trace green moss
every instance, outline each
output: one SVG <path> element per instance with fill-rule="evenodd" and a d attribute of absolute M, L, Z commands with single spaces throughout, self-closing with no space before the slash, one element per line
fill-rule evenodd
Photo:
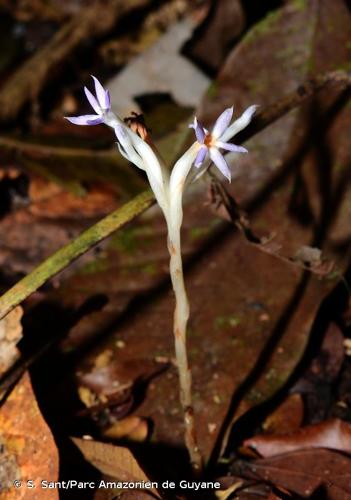
<path fill-rule="evenodd" d="M 251 403 L 252 404 L 257 404 L 263 401 L 263 396 L 262 392 L 254 388 L 247 394 L 247 395 L 245 398 L 247 402 Z"/>
<path fill-rule="evenodd" d="M 210 85 L 207 90 L 207 96 L 211 98 L 215 98 L 217 97 L 219 93 L 219 89 L 218 84 L 216 81 L 213 81 Z"/>
<path fill-rule="evenodd" d="M 189 233 L 190 237 L 192 240 L 196 240 L 208 234 L 209 232 L 209 227 L 194 227 L 192 228 L 191 228 Z"/>
<path fill-rule="evenodd" d="M 230 315 L 222 315 L 215 318 L 214 323 L 214 327 L 216 330 L 229 327 L 233 328 L 239 325 L 240 324 L 240 320 L 237 315 L 232 314 Z"/>
<path fill-rule="evenodd" d="M 274 28 L 281 15 L 282 14 L 280 10 L 275 10 L 270 13 L 261 21 L 257 24 L 248 32 L 244 38 L 244 43 L 252 43 L 253 41 L 269 32 Z"/>
<path fill-rule="evenodd" d="M 110 248 L 116 249 L 121 252 L 128 253 L 132 253 L 136 250 L 137 246 L 137 242 L 134 228 L 125 228 L 114 234 L 110 240 L 109 245 Z"/>
<path fill-rule="evenodd" d="M 307 3 L 306 0 L 293 0 L 293 6 L 294 6 L 296 10 L 303 10 L 307 7 Z"/>
<path fill-rule="evenodd" d="M 156 273 L 157 269 L 155 264 L 153 263 L 148 263 L 141 267 L 141 271 L 146 274 L 150 275 L 154 275 Z"/>
<path fill-rule="evenodd" d="M 230 341 L 233 346 L 237 349 L 244 349 L 248 346 L 247 345 L 243 337 L 236 336 L 232 335 L 230 338 Z"/>
<path fill-rule="evenodd" d="M 258 95 L 265 95 L 265 93 L 271 84 L 269 79 L 269 75 L 266 73 L 262 73 L 257 74 L 254 79 L 251 79 L 247 81 L 247 85 L 250 92 L 253 96 Z"/>
<path fill-rule="evenodd" d="M 79 268 L 78 274 L 82 275 L 95 274 L 100 273 L 105 271 L 109 269 L 109 264 L 108 260 L 103 258 L 99 258 L 91 261 L 87 263 L 80 269 Z"/>

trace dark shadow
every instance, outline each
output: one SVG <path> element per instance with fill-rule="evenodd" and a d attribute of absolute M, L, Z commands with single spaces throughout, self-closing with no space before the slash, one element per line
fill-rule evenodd
<path fill-rule="evenodd" d="M 215 77 L 225 58 L 235 46 L 238 41 L 242 39 L 243 35 L 249 31 L 253 25 L 261 20 L 272 11 L 282 6 L 283 0 L 268 0 L 264 2 L 257 0 L 245 0 L 245 2 L 241 2 L 241 6 L 244 12 L 245 22 L 245 28 L 242 33 L 229 37 L 225 47 L 223 47 L 223 61 L 216 60 L 215 65 L 211 60 L 211 54 L 207 54 L 205 58 L 196 54 L 196 47 L 199 41 L 211 37 L 211 29 L 214 18 L 218 16 L 220 12 L 220 1 L 212 0 L 210 7 L 206 16 L 202 23 L 195 29 L 190 39 L 184 45 L 181 51 L 186 57 L 192 61 L 205 73 L 211 77 Z M 234 33 L 237 31 L 236 26 L 233 26 Z"/>
<path fill-rule="evenodd" d="M 22 205 L 26 205 L 29 201 L 28 196 L 29 178 L 24 174 L 20 174 L 14 177 L 6 175 L 0 180 L 0 219 L 2 218 L 13 209 L 18 207 Z"/>

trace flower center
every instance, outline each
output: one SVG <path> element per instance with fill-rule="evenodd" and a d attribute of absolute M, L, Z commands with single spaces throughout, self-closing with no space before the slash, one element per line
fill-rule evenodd
<path fill-rule="evenodd" d="M 204 141 L 204 143 L 208 148 L 212 147 L 214 142 L 211 133 L 207 133 L 209 134 L 206 134 Z"/>

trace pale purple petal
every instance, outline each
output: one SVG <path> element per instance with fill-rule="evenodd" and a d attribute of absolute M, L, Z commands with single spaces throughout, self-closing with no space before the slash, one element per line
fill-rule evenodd
<path fill-rule="evenodd" d="M 216 144 L 217 147 L 224 149 L 228 151 L 240 153 L 248 153 L 248 150 L 245 148 L 244 147 L 229 143 L 225 143 L 220 141 L 217 141 Z"/>
<path fill-rule="evenodd" d="M 200 144 L 203 144 L 205 139 L 206 134 L 205 130 L 202 126 L 198 121 L 196 117 L 194 119 L 194 123 L 190 125 L 189 126 L 189 127 L 194 129 L 197 140 Z"/>
<path fill-rule="evenodd" d="M 106 90 L 105 93 L 105 99 L 106 105 L 106 109 L 110 109 L 111 107 L 110 93 L 109 90 Z"/>
<path fill-rule="evenodd" d="M 199 150 L 196 157 L 194 161 L 194 166 L 198 168 L 201 166 L 208 152 L 208 148 L 206 146 L 202 146 Z"/>
<path fill-rule="evenodd" d="M 94 96 L 89 90 L 87 87 L 84 87 L 84 91 L 87 98 L 90 104 L 94 110 L 98 115 L 101 114 L 101 108 L 99 105 L 99 104 Z"/>
<path fill-rule="evenodd" d="M 256 105 L 252 105 L 244 111 L 242 115 L 230 125 L 221 137 L 222 142 L 226 142 L 243 129 L 249 124 L 258 106 Z"/>
<path fill-rule="evenodd" d="M 210 148 L 210 156 L 212 160 L 225 177 L 229 180 L 229 183 L 231 180 L 231 173 L 227 163 L 222 154 L 215 148 Z"/>
<path fill-rule="evenodd" d="M 68 121 L 74 124 L 79 125 L 95 125 L 103 123 L 103 119 L 101 116 L 93 115 L 80 115 L 82 116 L 72 117 L 65 117 Z"/>
<path fill-rule="evenodd" d="M 212 131 L 212 136 L 216 139 L 220 137 L 230 124 L 233 114 L 233 107 L 229 107 L 231 108 L 228 108 L 220 115 L 215 124 Z"/>
<path fill-rule="evenodd" d="M 202 144 L 204 143 L 205 135 L 206 135 L 204 129 L 200 123 L 195 119 L 196 121 L 195 134 L 198 142 Z M 194 122 L 195 124 L 195 121 Z"/>
<path fill-rule="evenodd" d="M 105 89 L 99 81 L 95 76 L 91 75 L 94 80 L 95 84 L 96 96 L 99 104 L 101 108 L 105 110 L 109 109 L 109 104 Z"/>

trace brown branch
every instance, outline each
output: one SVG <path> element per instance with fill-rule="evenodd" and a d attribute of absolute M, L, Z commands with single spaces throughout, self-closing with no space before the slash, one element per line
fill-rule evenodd
<path fill-rule="evenodd" d="M 262 110 L 258 110 L 249 126 L 246 128 L 235 137 L 235 142 L 240 143 L 244 142 L 293 109 L 297 107 L 317 93 L 326 88 L 334 86 L 341 88 L 351 87 L 351 73 L 341 70 L 325 73 L 309 79 L 298 87 L 296 90 L 272 104 Z"/>
<path fill-rule="evenodd" d="M 150 3 L 150 0 L 109 0 L 105 2 L 95 1 L 92 5 L 81 9 L 75 16 L 60 28 L 50 41 L 27 61 L 7 80 L 0 93 L 0 121 L 14 120 L 23 106 L 29 100 L 35 100 L 55 69 L 67 59 L 74 50 L 86 39 L 100 36 L 111 30 L 115 23 L 132 10 L 145 6 Z"/>

